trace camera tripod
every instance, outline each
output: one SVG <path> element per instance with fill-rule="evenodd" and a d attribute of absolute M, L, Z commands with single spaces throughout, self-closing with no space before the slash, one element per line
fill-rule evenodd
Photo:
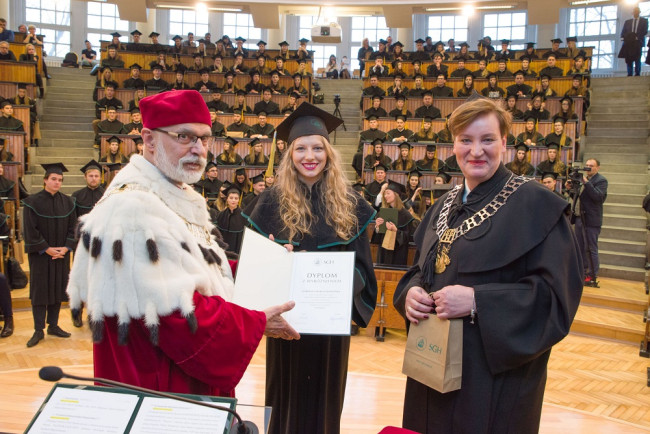
<path fill-rule="evenodd" d="M 579 216 L 576 212 L 577 205 L 582 188 L 582 184 L 576 180 L 572 180 L 572 187 L 570 193 L 573 197 L 571 208 L 572 221 L 575 229 L 575 219 L 579 218 L 581 220 L 580 225 L 581 230 L 579 234 L 576 232 L 576 236 L 582 238 L 586 250 L 586 254 L 589 265 L 589 269 L 592 275 L 587 277 L 591 277 L 591 280 L 584 282 L 584 286 L 599 288 L 599 286 L 595 272 L 591 249 L 588 242 L 585 224 L 585 211 L 580 207 Z"/>
<path fill-rule="evenodd" d="M 344 129 L 344 131 L 348 131 L 347 130 L 344 120 L 340 111 L 340 103 L 341 101 L 339 96 L 338 95 L 334 97 L 334 100 L 335 108 L 332 114 L 343 121 L 342 125 Z"/>

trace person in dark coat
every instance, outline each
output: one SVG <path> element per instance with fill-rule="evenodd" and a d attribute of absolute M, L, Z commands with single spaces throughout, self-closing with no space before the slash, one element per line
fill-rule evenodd
<path fill-rule="evenodd" d="M 228 246 L 227 251 L 239 254 L 241 249 L 243 238 L 244 229 L 247 225 L 247 220 L 242 215 L 242 209 L 239 205 L 242 192 L 236 186 L 231 186 L 226 192 L 226 208 L 216 214 L 216 221 L 213 222 L 220 232 L 224 241 Z"/>
<path fill-rule="evenodd" d="M 216 163 L 209 161 L 206 166 L 204 178 L 195 184 L 195 190 L 204 197 L 210 203 L 218 198 L 221 187 L 223 183 L 222 181 L 218 179 L 218 167 Z"/>
<path fill-rule="evenodd" d="M 74 231 L 77 220 L 74 199 L 60 192 L 63 178 L 63 172 L 67 170 L 62 163 L 42 164 L 45 170 L 44 189 L 30 196 L 23 201 L 24 209 L 24 225 L 25 249 L 28 254 L 30 273 L 30 297 L 34 322 L 34 333 L 27 343 L 27 347 L 33 347 L 43 339 L 46 320 L 48 325 L 47 334 L 65 338 L 72 336 L 58 326 L 59 313 L 62 301 L 67 301 L 66 289 L 70 267 L 70 253 L 76 245 Z"/>
<path fill-rule="evenodd" d="M 501 158 L 506 149 L 506 136 L 510 128 L 510 119 L 498 102 L 479 99 L 462 105 L 454 111 L 449 123 L 454 139 L 454 152 L 465 179 L 435 202 L 424 218 L 414 236 L 417 249 L 415 264 L 399 282 L 393 301 L 396 309 L 411 325 L 426 321 L 434 313 L 441 320 L 456 319 L 462 320 L 462 384 L 460 389 L 443 394 L 407 377 L 402 427 L 421 433 L 533 433 L 538 432 L 544 393 L 548 361 L 552 347 L 567 335 L 580 302 L 582 291 L 582 263 L 577 241 L 568 219 L 569 204 L 530 178 L 516 177 L 502 165 Z M 503 193 L 507 196 L 498 210 L 488 205 Z"/>
<path fill-rule="evenodd" d="M 635 75 L 639 77 L 641 68 L 641 56 L 643 47 L 645 47 L 645 38 L 648 32 L 648 19 L 640 16 L 640 9 L 637 5 L 633 11 L 633 18 L 626 20 L 622 28 L 620 36 L 623 40 L 623 45 L 618 57 L 625 59 L 627 67 L 627 76 Z"/>
<path fill-rule="evenodd" d="M 287 249 L 299 251 L 355 251 L 355 276 L 353 287 L 352 319 L 359 327 L 365 327 L 373 314 L 377 295 L 377 287 L 366 229 L 376 213 L 349 185 L 329 141 L 329 133 L 341 124 L 341 120 L 308 103 L 304 103 L 278 126 L 278 137 L 289 144 L 286 155 L 280 164 L 274 186 L 262 193 L 248 221 L 263 236 L 273 236 L 276 242 L 293 246 Z M 270 424 L 269 434 L 339 434 L 345 389 L 350 341 L 350 336 L 316 335 L 304 335 L 289 345 L 278 339 L 267 339 L 266 364 L 266 393 L 265 404 L 273 408 Z M 281 205 L 287 201 L 298 204 L 289 210 Z"/>

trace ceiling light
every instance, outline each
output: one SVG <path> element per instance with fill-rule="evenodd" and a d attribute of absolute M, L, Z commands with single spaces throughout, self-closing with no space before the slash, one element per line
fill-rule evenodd
<path fill-rule="evenodd" d="M 464 11 L 469 8 L 480 10 L 492 10 L 507 9 L 511 9 L 517 6 L 513 4 L 507 4 L 505 5 L 483 6 L 477 6 L 467 5 L 463 7 L 446 7 L 426 8 L 425 11 L 430 12 L 441 12 L 460 11 Z"/>
<path fill-rule="evenodd" d="M 572 6 L 583 5 L 587 5 L 595 3 L 600 3 L 608 1 L 611 1 L 609 0 L 580 0 L 578 1 L 574 1 L 570 3 Z"/>
<path fill-rule="evenodd" d="M 462 15 L 469 17 L 473 15 L 475 11 L 475 9 L 473 5 L 469 4 L 462 7 Z"/>
<path fill-rule="evenodd" d="M 156 8 L 173 9 L 187 9 L 192 10 L 197 8 L 195 6 L 181 5 L 177 5 L 165 4 L 163 5 L 157 5 Z M 237 8 L 215 7 L 208 7 L 207 9 L 208 11 L 223 12 L 242 12 L 243 8 Z"/>

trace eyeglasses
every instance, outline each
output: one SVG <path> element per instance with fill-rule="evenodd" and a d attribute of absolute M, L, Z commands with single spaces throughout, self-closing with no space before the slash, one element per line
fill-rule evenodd
<path fill-rule="evenodd" d="M 156 128 L 155 131 L 163 132 L 167 134 L 176 139 L 178 143 L 184 146 L 192 145 L 196 143 L 200 140 L 203 146 L 207 146 L 212 136 L 203 136 L 201 137 L 184 133 L 177 133 L 172 131 L 168 131 L 161 129 Z"/>

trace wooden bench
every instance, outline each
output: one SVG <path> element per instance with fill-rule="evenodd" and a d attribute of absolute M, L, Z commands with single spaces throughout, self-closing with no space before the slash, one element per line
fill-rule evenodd
<path fill-rule="evenodd" d="M 36 84 L 36 65 L 33 63 L 16 62 L 6 61 L 0 61 L 0 81 L 5 82 L 19 83 Z"/>
<path fill-rule="evenodd" d="M 0 96 L 1 96 L 7 99 L 16 97 L 17 92 L 17 82 L 0 82 Z M 35 85 L 31 83 L 26 84 L 26 93 L 29 98 L 35 99 Z"/>
<path fill-rule="evenodd" d="M 402 330 L 406 330 L 406 324 L 405 320 L 397 311 L 393 305 L 393 299 L 397 285 L 402 277 L 406 272 L 406 270 L 390 269 L 381 268 L 381 266 L 376 266 L 374 270 L 377 281 L 377 298 L 375 310 L 368 324 L 367 329 L 368 334 L 375 337 L 379 341 L 383 341 L 386 328 Z"/>
<path fill-rule="evenodd" d="M 15 179 L 11 178 L 9 179 L 16 180 L 23 175 L 25 167 L 25 149 L 26 133 L 20 132 L 0 131 L 0 137 L 5 138 L 5 148 L 14 155 L 13 160 L 19 164 L 11 168 L 7 167 L 6 169 L 10 172 L 15 171 Z M 10 178 L 6 171 L 4 177 Z"/>

